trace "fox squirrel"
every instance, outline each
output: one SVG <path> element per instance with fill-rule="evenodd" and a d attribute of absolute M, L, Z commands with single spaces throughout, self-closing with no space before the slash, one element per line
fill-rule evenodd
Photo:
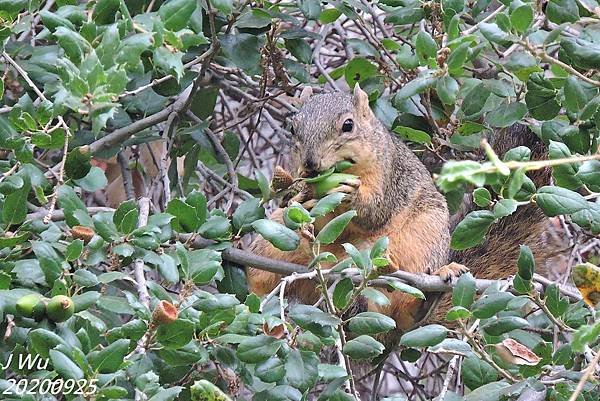
<path fill-rule="evenodd" d="M 356 84 L 353 93 L 326 93 L 313 96 L 304 102 L 300 110 L 292 119 L 294 141 L 291 153 L 300 176 L 311 176 L 330 168 L 343 159 L 354 163 L 345 172 L 356 175 L 359 179 L 346 182 L 334 190 L 346 193 L 343 203 L 335 211 L 315 222 L 316 232 L 332 218 L 350 209 L 358 212 L 337 242 L 320 249 L 334 253 L 341 260 L 346 256 L 341 243 L 350 242 L 360 249 L 371 245 L 382 236 L 389 237 L 388 256 L 393 270 L 400 268 L 409 272 L 438 274 L 445 280 L 468 271 L 466 267 L 450 260 L 465 262 L 477 278 L 503 278 L 514 273 L 519 243 L 529 243 L 528 238 L 541 232 L 529 225 L 518 234 L 510 233 L 516 241 L 501 245 L 489 243 L 483 257 L 474 257 L 469 253 L 451 255 L 449 244 L 451 228 L 446 200 L 437 190 L 427 169 L 406 145 L 386 128 L 371 111 L 367 94 Z M 368 308 L 390 316 L 395 320 L 397 329 L 402 331 L 411 327 L 423 317 L 423 303 L 413 297 L 400 292 L 386 292 L 391 304 L 385 307 L 369 303 Z M 303 239 L 296 251 L 282 252 L 259 237 L 252 246 L 253 253 L 272 258 L 307 265 L 312 259 L 308 241 Z M 248 280 L 250 289 L 258 295 L 268 294 L 278 283 L 282 276 L 249 267 Z M 295 281 L 289 292 L 308 303 L 319 298 L 313 281 Z M 271 214 L 273 220 L 282 222 L 283 212 L 282 207 Z M 494 246 L 502 247 L 503 255 L 495 256 Z M 308 208 L 315 204 L 313 199 L 303 204 Z M 535 243 L 541 243 L 537 237 Z"/>

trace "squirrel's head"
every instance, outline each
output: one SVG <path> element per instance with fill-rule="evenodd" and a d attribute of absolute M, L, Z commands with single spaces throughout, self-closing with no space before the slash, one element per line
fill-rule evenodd
<path fill-rule="evenodd" d="M 291 126 L 293 147 L 292 154 L 298 166 L 299 174 L 306 176 L 311 176 L 330 168 L 339 161 L 346 160 L 351 161 L 356 166 L 352 168 L 357 172 L 364 166 L 372 165 L 377 155 L 374 145 L 378 142 L 374 136 L 380 123 L 370 109 L 368 95 L 356 84 L 353 93 L 334 92 L 321 94 L 302 99 L 303 103 L 299 111 L 291 119 Z"/>

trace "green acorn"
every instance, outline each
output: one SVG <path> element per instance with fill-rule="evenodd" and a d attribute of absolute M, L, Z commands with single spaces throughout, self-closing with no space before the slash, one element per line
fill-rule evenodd
<path fill-rule="evenodd" d="M 341 173 L 332 173 L 324 179 L 318 182 L 314 183 L 315 194 L 317 198 L 323 197 L 326 193 L 332 189 L 337 187 L 345 181 L 355 179 L 359 177 L 351 174 Z"/>
<path fill-rule="evenodd" d="M 74 304 L 71 298 L 63 295 L 57 295 L 50 299 L 46 306 L 46 314 L 48 318 L 54 322 L 63 322 L 70 318 L 74 314 L 75 308 Z"/>
<path fill-rule="evenodd" d="M 194 384 L 190 389 L 191 401 L 231 401 L 231 398 L 225 394 L 222 390 L 212 383 L 206 380 L 197 380 Z"/>
<path fill-rule="evenodd" d="M 39 294 L 29 294 L 19 299 L 16 304 L 16 309 L 19 314 L 25 317 L 33 318 L 36 320 L 41 320 L 46 312 L 46 304 L 43 297 Z"/>
<path fill-rule="evenodd" d="M 335 165 L 335 172 L 342 172 L 347 169 L 354 165 L 355 164 L 347 160 L 340 160 L 342 161 L 338 161 Z"/>

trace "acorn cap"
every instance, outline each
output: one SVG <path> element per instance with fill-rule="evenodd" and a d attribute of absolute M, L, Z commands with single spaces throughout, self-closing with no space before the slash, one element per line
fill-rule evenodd
<path fill-rule="evenodd" d="M 157 325 L 170 324 L 176 321 L 178 317 L 178 309 L 174 305 L 167 301 L 161 300 L 157 305 L 154 310 L 152 316 L 152 324 Z"/>
<path fill-rule="evenodd" d="M 502 360 L 507 363 L 518 365 L 522 365 L 535 366 L 540 362 L 541 358 L 534 353 L 525 346 L 510 338 L 508 338 L 499 343 L 494 345 L 495 349 Z"/>
<path fill-rule="evenodd" d="M 83 226 L 73 226 L 71 229 L 71 234 L 74 238 L 78 239 L 82 239 L 86 244 L 89 243 L 95 234 L 94 230 L 91 228 Z"/>
<path fill-rule="evenodd" d="M 278 191 L 286 189 L 290 187 L 293 182 L 293 178 L 291 174 L 280 166 L 276 166 L 273 173 L 273 177 L 271 181 L 271 186 L 274 191 Z"/>

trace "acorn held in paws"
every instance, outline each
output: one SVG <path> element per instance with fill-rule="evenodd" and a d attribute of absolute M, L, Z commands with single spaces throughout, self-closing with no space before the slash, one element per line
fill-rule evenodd
<path fill-rule="evenodd" d="M 343 173 L 333 173 L 322 180 L 321 180 L 313 184 L 315 192 L 316 197 L 320 198 L 326 195 L 328 191 L 329 191 L 339 186 L 345 182 L 351 180 L 359 178 L 355 175 Z"/>
<path fill-rule="evenodd" d="M 70 297 L 62 295 L 57 295 L 50 299 L 46 306 L 46 314 L 49 319 L 54 322 L 63 322 L 67 320 L 74 314 L 75 308 L 73 301 Z"/>

